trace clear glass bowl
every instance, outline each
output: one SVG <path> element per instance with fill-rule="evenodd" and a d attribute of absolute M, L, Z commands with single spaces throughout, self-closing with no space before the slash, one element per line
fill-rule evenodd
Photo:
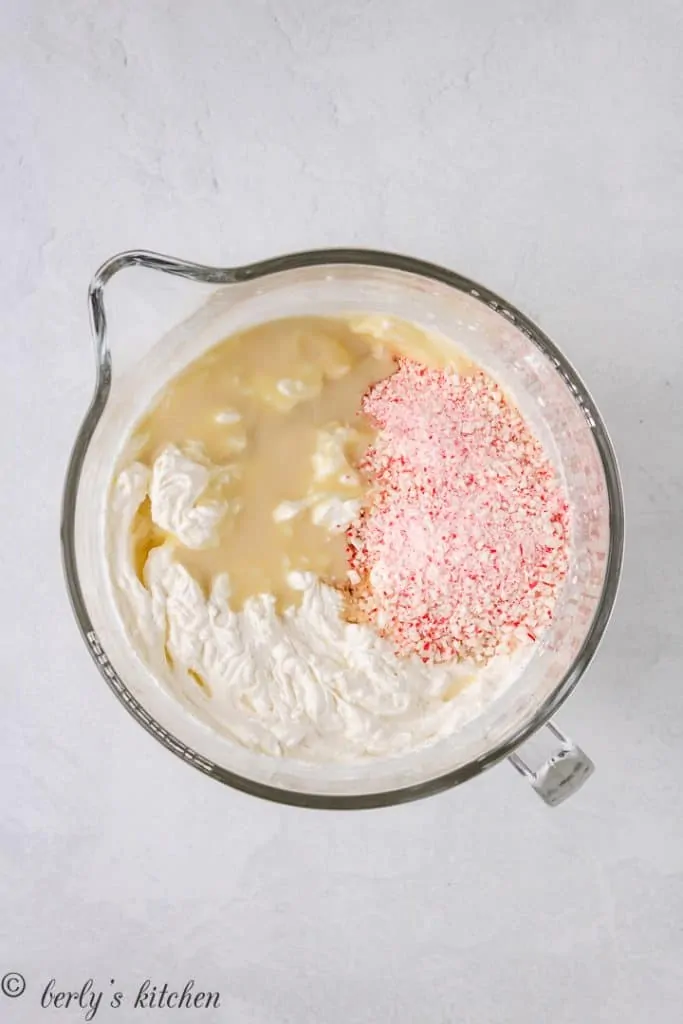
<path fill-rule="evenodd" d="M 592 769 L 591 761 L 551 724 L 555 752 L 536 772 L 518 749 L 546 723 L 576 685 L 594 655 L 614 603 L 622 561 L 624 530 L 622 491 L 612 446 L 596 406 L 572 366 L 540 329 L 516 309 L 485 288 L 449 270 L 406 257 L 365 250 L 329 250 L 291 255 L 239 268 L 211 268 L 143 251 L 124 252 L 103 264 L 90 285 L 89 300 L 96 355 L 96 389 L 77 437 L 67 471 L 63 501 L 62 546 L 67 586 L 77 622 L 101 674 L 134 718 L 166 747 L 204 773 L 241 790 L 269 799 L 310 807 L 357 808 L 397 803 L 431 794 L 463 782 L 506 757 L 531 780 L 547 803 L 556 803 L 575 790 Z M 116 609 L 104 557 L 105 505 L 115 460 L 130 429 L 164 383 L 201 352 L 229 334 L 258 322 L 285 316 L 344 314 L 378 312 L 410 320 L 438 331 L 495 376 L 511 394 L 548 449 L 564 477 L 572 514 L 570 570 L 552 625 L 520 679 L 464 730 L 429 747 L 397 758 L 352 764 L 315 765 L 257 754 L 231 742 L 185 708 L 152 677 L 128 643 Z M 199 309 L 120 374 L 113 375 L 103 300 L 104 285 L 122 268 L 143 267 L 218 287 Z"/>

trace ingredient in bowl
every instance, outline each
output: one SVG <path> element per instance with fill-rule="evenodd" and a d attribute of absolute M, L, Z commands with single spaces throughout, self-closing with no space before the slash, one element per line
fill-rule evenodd
<path fill-rule="evenodd" d="M 347 571 L 344 530 L 359 511 L 366 485 L 354 468 L 375 434 L 360 408 L 362 396 L 372 384 L 392 373 L 396 366 L 391 355 L 341 321 L 317 318 L 299 318 L 263 324 L 232 336 L 194 361 L 165 387 L 153 408 L 139 422 L 125 450 L 123 464 L 134 460 L 152 470 L 149 501 L 142 506 L 136 526 L 141 561 L 158 540 L 160 528 L 175 545 L 175 556 L 208 593 L 217 574 L 229 572 L 232 604 L 238 610 L 250 596 L 273 593 L 280 611 L 300 601 L 300 594 L 287 583 L 290 571 L 311 571 L 323 580 L 344 581 Z M 177 502 L 185 498 L 184 522 Z"/>
<path fill-rule="evenodd" d="M 116 600 L 133 647 L 156 679 L 213 729 L 257 752 L 309 761 L 344 762 L 403 754 L 452 734 L 477 718 L 519 677 L 551 615 L 566 568 L 567 505 L 551 463 L 514 406 L 492 379 L 418 326 L 374 315 L 347 319 L 303 318 L 263 324 L 227 339 L 190 365 L 168 385 L 131 435 L 116 472 L 109 511 L 109 562 Z"/>
<path fill-rule="evenodd" d="M 549 459 L 516 408 L 507 399 L 498 385 L 480 370 L 466 375 L 427 368 L 404 358 L 395 374 L 370 388 L 361 406 L 379 432 L 361 467 L 374 486 L 370 505 L 349 531 L 349 562 L 355 573 L 352 594 L 368 621 L 393 643 L 398 654 L 418 653 L 426 662 L 470 658 L 478 662 L 515 650 L 521 642 L 535 641 L 551 619 L 557 592 L 567 572 L 568 506 Z"/>

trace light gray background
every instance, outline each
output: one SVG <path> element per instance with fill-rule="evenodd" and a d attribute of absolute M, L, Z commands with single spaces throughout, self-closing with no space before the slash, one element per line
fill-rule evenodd
<path fill-rule="evenodd" d="M 683 1012 L 683 662 L 681 597 L 681 415 L 683 303 L 683 92 L 680 0 L 481 0 L 210 0 L 4 1 L 0 16 L 0 188 L 2 216 L 0 431 L 2 442 L 0 971 L 22 971 L 29 986 L 21 1000 L 0 999 L 2 1024 L 79 1019 L 78 1011 L 39 1011 L 39 992 L 50 977 L 73 989 L 88 978 L 131 994 L 145 977 L 221 990 L 223 1008 L 217 1013 L 155 1011 L 154 1020 L 214 1020 L 237 1024 L 501 1024 L 601 1022 L 677 1024 Z M 217 785 L 177 761 L 134 724 L 104 687 L 79 637 L 65 597 L 58 552 L 58 511 L 65 460 L 94 383 L 84 292 L 94 268 L 117 249 L 144 246 L 208 262 L 234 263 L 325 244 L 383 247 L 440 262 L 485 282 L 538 320 L 583 373 L 613 433 L 623 471 L 629 522 L 626 569 L 615 616 L 595 663 L 559 718 L 599 765 L 594 779 L 567 806 L 548 811 L 507 765 L 440 797 L 397 809 L 351 814 L 307 812 L 263 804 Z M 122 1023 L 142 1018 L 126 1006 L 95 1018 Z"/>

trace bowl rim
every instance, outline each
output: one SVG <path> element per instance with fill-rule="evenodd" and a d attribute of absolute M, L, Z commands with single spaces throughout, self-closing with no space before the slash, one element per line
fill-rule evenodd
<path fill-rule="evenodd" d="M 399 804 L 432 795 L 461 784 L 503 760 L 546 723 L 573 691 L 595 654 L 613 610 L 623 563 L 625 527 L 623 493 L 617 460 L 606 426 L 588 390 L 571 363 L 535 322 L 491 290 L 458 273 L 432 263 L 399 254 L 370 249 L 341 248 L 302 251 L 236 267 L 216 268 L 144 250 L 129 250 L 113 256 L 100 267 L 90 283 L 88 298 L 96 361 L 95 389 L 77 434 L 68 463 L 63 490 L 60 533 L 63 570 L 70 602 L 80 631 L 103 678 L 136 721 L 170 751 L 204 773 L 237 790 L 278 803 L 317 809 L 362 809 Z M 103 290 L 110 278 L 120 270 L 139 265 L 206 284 L 237 284 L 308 267 L 332 267 L 344 265 L 388 269 L 439 282 L 474 298 L 515 325 L 553 362 L 587 419 L 600 457 L 608 496 L 609 541 L 604 578 L 596 608 L 580 650 L 551 695 L 537 709 L 529 721 L 478 758 L 458 768 L 410 786 L 355 795 L 303 793 L 258 782 L 221 767 L 189 747 L 157 722 L 133 696 L 110 662 L 95 633 L 81 587 L 75 550 L 75 517 L 80 479 L 88 447 L 107 403 L 111 387 L 111 357 L 107 340 Z"/>

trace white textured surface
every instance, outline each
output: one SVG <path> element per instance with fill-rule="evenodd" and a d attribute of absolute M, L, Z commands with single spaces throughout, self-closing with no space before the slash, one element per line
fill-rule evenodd
<path fill-rule="evenodd" d="M 0 17 L 3 371 L 0 377 L 3 524 L 0 871 L 0 972 L 22 970 L 30 987 L 20 1000 L 0 1000 L 0 1019 L 15 1024 L 43 1019 L 35 1000 L 48 977 L 74 988 L 90 976 L 130 993 L 146 976 L 180 985 L 189 977 L 223 994 L 220 1012 L 156 1012 L 154 1020 L 200 1019 L 239 1024 L 399 1024 L 680 1021 L 683 980 L 683 652 L 680 586 L 682 480 L 672 447 L 681 438 L 683 197 L 681 7 L 678 0 L 555 3 L 551 0 L 427 1 L 207 0 L 197 7 L 179 2 L 5 0 Z M 84 291 L 94 267 L 114 251 L 137 245 L 224 264 L 327 243 L 387 247 L 442 262 L 484 281 L 539 320 L 584 374 L 612 430 L 623 466 L 630 532 L 623 589 L 612 626 L 594 665 L 559 719 L 592 754 L 599 772 L 569 804 L 549 812 L 507 765 L 438 798 L 382 812 L 336 814 L 277 808 L 231 792 L 186 767 L 134 725 L 101 682 L 71 620 L 58 561 L 57 517 L 64 462 L 93 385 Z M 96 1020 L 137 1021 L 129 1004 L 116 1011 L 101 1008 Z M 73 1009 L 44 1017 L 79 1020 Z"/>

